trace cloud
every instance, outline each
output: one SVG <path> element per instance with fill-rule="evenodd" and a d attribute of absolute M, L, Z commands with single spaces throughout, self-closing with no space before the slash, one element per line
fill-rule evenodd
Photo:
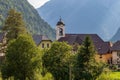
<path fill-rule="evenodd" d="M 28 0 L 28 2 L 36 8 L 38 8 L 45 4 L 45 3 L 49 1 L 50 0 Z"/>

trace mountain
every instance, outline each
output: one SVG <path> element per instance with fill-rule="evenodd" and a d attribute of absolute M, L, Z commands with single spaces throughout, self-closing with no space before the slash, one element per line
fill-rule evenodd
<path fill-rule="evenodd" d="M 120 28 L 119 28 L 115 35 L 112 37 L 110 41 L 115 42 L 119 40 L 120 40 Z"/>
<path fill-rule="evenodd" d="M 48 35 L 48 37 L 53 39 L 54 37 L 55 39 L 55 31 L 54 29 L 50 27 L 50 25 L 41 18 L 38 13 L 36 9 L 32 8 L 34 7 L 30 5 L 27 0 L 0 0 L 0 27 L 1 29 L 4 24 L 4 21 L 7 16 L 7 14 L 10 9 L 14 9 L 17 10 L 17 11 L 22 13 L 24 20 L 26 24 L 28 30 L 34 34 L 39 34 Z"/>
<path fill-rule="evenodd" d="M 42 18 L 46 21 L 54 28 L 55 28 L 56 24 L 60 17 L 61 15 L 62 19 L 66 25 L 66 32 L 69 33 L 96 33 L 101 36 L 104 40 L 109 40 L 116 32 L 120 25 L 120 8 L 119 10 L 120 4 L 120 0 L 51 0 L 46 3 L 46 4 L 41 7 L 37 9 Z"/>

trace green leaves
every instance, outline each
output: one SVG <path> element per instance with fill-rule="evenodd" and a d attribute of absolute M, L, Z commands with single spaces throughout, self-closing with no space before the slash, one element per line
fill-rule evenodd
<path fill-rule="evenodd" d="M 10 66 L 10 70 L 13 70 L 11 74 L 10 72 L 10 76 L 7 77 L 9 77 L 14 76 L 12 77 L 22 80 L 26 80 L 28 78 L 30 80 L 30 79 L 34 80 L 35 76 L 34 76 L 36 72 L 41 65 L 41 57 L 39 52 L 40 52 L 32 39 L 32 37 L 28 35 L 21 35 L 15 40 L 11 41 L 8 45 L 8 47 L 6 53 L 6 58 L 5 65 L 4 65 L 2 70 L 3 70 L 2 74 L 3 72 L 4 73 L 4 71 L 6 68 L 9 69 Z M 6 75 L 8 74 L 4 74 L 3 75 L 3 76 Z M 4 66 L 9 65 L 6 67 Z"/>
<path fill-rule="evenodd" d="M 72 48 L 66 43 L 64 42 L 54 42 L 49 50 L 47 50 L 43 56 L 43 66 L 54 76 L 55 80 L 68 80 L 69 78 L 69 60 Z"/>
<path fill-rule="evenodd" d="M 51 28 L 49 24 L 42 19 L 39 15 L 36 9 L 32 8 L 34 7 L 30 5 L 27 0 L 0 0 L 0 15 L 2 15 L 2 17 L 0 19 L 0 28 L 1 30 L 4 25 L 4 21 L 8 14 L 7 13 L 10 9 L 14 9 L 19 12 L 21 12 L 23 19 L 24 17 L 25 26 L 26 26 L 28 31 L 30 31 L 30 33 L 37 34 L 41 34 L 48 35 L 50 38 L 54 39 L 55 37 L 55 30 Z"/>

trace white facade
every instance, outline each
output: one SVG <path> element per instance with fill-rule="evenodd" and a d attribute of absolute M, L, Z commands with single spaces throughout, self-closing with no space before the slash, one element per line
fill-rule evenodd
<path fill-rule="evenodd" d="M 120 51 L 113 51 L 112 54 L 112 60 L 113 64 L 120 64 Z"/>
<path fill-rule="evenodd" d="M 65 37 L 65 25 L 61 20 L 60 18 L 60 21 L 57 23 L 56 28 L 56 40 L 60 39 L 61 37 Z"/>

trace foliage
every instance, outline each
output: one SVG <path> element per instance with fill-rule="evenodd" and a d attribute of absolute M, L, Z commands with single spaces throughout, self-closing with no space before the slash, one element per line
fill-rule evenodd
<path fill-rule="evenodd" d="M 103 71 L 103 73 L 95 80 L 120 80 L 120 72 L 113 72 L 107 68 L 106 67 Z"/>
<path fill-rule="evenodd" d="M 43 56 L 43 65 L 47 70 L 49 72 L 52 74 L 55 80 L 68 80 L 69 78 L 69 66 L 70 62 L 69 61 L 71 53 L 71 48 L 67 43 L 63 42 L 54 42 L 49 50 L 47 50 Z"/>
<path fill-rule="evenodd" d="M 27 25 L 27 30 L 31 32 L 29 33 L 38 34 L 48 35 L 48 37 L 53 38 L 55 38 L 55 30 L 53 30 L 47 22 L 46 22 L 41 18 L 36 10 L 37 9 L 35 9 L 29 4 L 27 0 L 0 0 L 0 16 L 1 14 L 0 21 L 0 29 L 3 27 L 4 23 L 4 21 L 6 17 L 8 14 L 7 14 L 10 9 L 14 9 L 19 12 L 21 12 L 21 13 L 23 16 L 25 24 L 26 27 Z"/>
<path fill-rule="evenodd" d="M 35 76 L 38 71 L 39 73 L 41 66 L 41 57 L 39 52 L 40 52 L 39 50 L 32 39 L 32 37 L 28 35 L 20 35 L 16 40 L 12 40 L 8 45 L 8 47 L 6 53 L 6 59 L 1 71 L 2 71 L 2 77 L 4 78 L 8 78 L 12 76 L 14 77 L 14 80 L 37 80 Z"/>
<path fill-rule="evenodd" d="M 49 73 L 46 73 L 45 76 L 41 76 L 41 79 L 39 80 L 53 80 L 53 76 Z"/>
<path fill-rule="evenodd" d="M 111 77 L 109 77 L 111 72 L 109 69 L 110 68 L 104 68 L 102 74 L 95 80 L 107 80 Z"/>
<path fill-rule="evenodd" d="M 7 36 L 6 34 L 8 40 L 15 39 L 21 34 L 27 33 L 24 22 L 22 18 L 22 15 L 14 10 L 12 9 L 11 9 L 8 14 L 8 16 L 5 22 L 5 24 L 3 28 L 3 31 L 7 32 Z"/>
<path fill-rule="evenodd" d="M 77 63 L 75 67 L 77 70 L 75 73 L 75 80 L 94 80 L 102 73 L 103 65 L 103 64 L 96 62 L 95 58 L 96 52 L 92 42 L 90 38 L 88 37 L 86 37 L 78 52 L 77 61 Z"/>

